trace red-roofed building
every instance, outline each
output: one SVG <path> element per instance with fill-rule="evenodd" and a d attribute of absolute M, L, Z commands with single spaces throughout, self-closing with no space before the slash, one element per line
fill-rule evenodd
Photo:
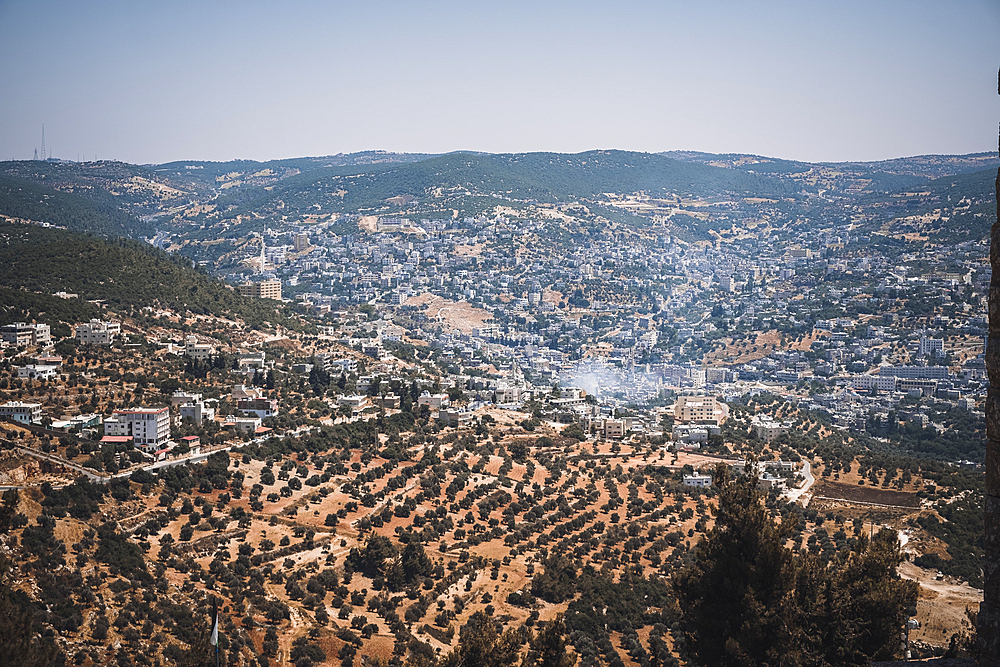
<path fill-rule="evenodd" d="M 106 444 L 131 444 L 134 440 L 132 436 L 109 435 L 105 435 L 100 442 Z"/>

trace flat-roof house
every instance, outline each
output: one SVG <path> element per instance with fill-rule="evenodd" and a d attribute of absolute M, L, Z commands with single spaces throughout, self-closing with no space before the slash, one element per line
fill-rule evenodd
<path fill-rule="evenodd" d="M 40 403 L 31 403 L 16 401 L 10 401 L 0 406 L 0 418 L 6 418 L 26 424 L 39 423 L 43 416 L 41 405 Z"/>
<path fill-rule="evenodd" d="M 149 452 L 153 452 L 161 448 L 170 439 L 170 427 L 169 408 L 140 408 L 121 410 L 116 410 L 111 418 L 104 421 L 105 435 L 132 436 L 136 446 Z"/>

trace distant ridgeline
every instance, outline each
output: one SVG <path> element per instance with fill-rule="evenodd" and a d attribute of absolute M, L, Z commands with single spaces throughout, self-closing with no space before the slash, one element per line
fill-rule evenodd
<path fill-rule="evenodd" d="M 186 258 L 167 254 L 144 243 L 124 239 L 108 240 L 67 231 L 0 221 L 0 308 L 0 323 L 34 319 L 48 323 L 85 321 L 96 316 L 98 308 L 86 300 L 100 300 L 113 309 L 127 311 L 135 307 L 158 305 L 197 313 L 240 318 L 253 325 L 266 321 L 286 322 L 287 310 L 272 303 L 242 297 L 222 282 L 196 270 Z M 51 296 L 57 292 L 76 293 L 80 298 L 67 299 Z"/>
<path fill-rule="evenodd" d="M 753 155 L 676 152 L 658 154 L 613 150 L 597 150 L 574 154 L 542 153 L 496 154 L 461 152 L 437 155 L 372 152 L 268 161 L 182 162 L 144 166 L 116 162 L 0 161 L 0 216 L 40 222 L 107 237 L 143 238 L 163 231 L 190 259 L 212 262 L 218 269 L 245 255 L 245 242 L 251 234 L 295 224 L 323 222 L 328 233 L 357 234 L 357 216 L 406 217 L 416 220 L 497 214 L 498 206 L 510 217 L 543 221 L 546 237 L 569 246 L 616 223 L 690 241 L 712 240 L 729 230 L 738 235 L 750 223 L 797 233 L 854 220 L 853 236 L 884 248 L 891 255 L 914 243 L 945 243 L 986 238 L 991 220 L 993 171 L 1000 162 L 992 152 L 957 156 L 918 156 L 878 162 L 808 163 Z M 564 209 L 558 219 L 543 213 L 556 205 Z"/>

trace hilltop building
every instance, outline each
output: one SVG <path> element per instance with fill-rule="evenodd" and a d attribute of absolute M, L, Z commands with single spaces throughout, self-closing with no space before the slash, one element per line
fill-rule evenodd
<path fill-rule="evenodd" d="M 718 402 L 714 397 L 706 396 L 681 395 L 674 404 L 674 417 L 678 422 L 687 423 L 713 423 L 717 425 L 722 423 L 728 415 L 728 407 L 723 403 Z"/>

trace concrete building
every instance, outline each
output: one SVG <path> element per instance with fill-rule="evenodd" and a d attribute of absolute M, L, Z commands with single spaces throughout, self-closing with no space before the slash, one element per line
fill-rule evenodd
<path fill-rule="evenodd" d="M 185 338 L 185 350 L 184 355 L 196 360 L 204 360 L 208 359 L 215 354 L 215 348 L 209 344 L 199 343 L 196 336 L 191 335 Z"/>
<path fill-rule="evenodd" d="M 97 319 L 92 319 L 89 323 L 79 324 L 76 328 L 75 337 L 81 344 L 110 345 L 121 332 L 121 325 L 117 322 L 107 322 Z"/>
<path fill-rule="evenodd" d="M 264 298 L 268 299 L 281 300 L 281 280 L 267 280 L 256 283 L 245 283 L 239 286 L 239 291 L 242 296 L 256 298 Z"/>
<path fill-rule="evenodd" d="M 192 393 L 181 390 L 177 390 L 172 393 L 171 401 L 172 407 L 177 407 L 186 403 L 189 403 L 202 401 L 203 396 L 199 393 Z"/>
<path fill-rule="evenodd" d="M 352 411 L 357 412 L 371 406 L 371 397 L 364 395 L 339 396 L 337 400 L 339 406 L 346 406 L 351 407 Z"/>
<path fill-rule="evenodd" d="M 39 379 L 46 380 L 55 378 L 59 375 L 58 371 L 59 367 L 52 365 L 26 365 L 28 366 L 18 367 L 18 378 L 23 379 Z"/>
<path fill-rule="evenodd" d="M 154 452 L 160 449 L 170 440 L 170 426 L 169 407 L 161 408 L 136 408 L 125 410 L 116 410 L 111 418 L 104 421 L 105 434 L 115 436 L 131 436 L 134 440 L 136 446 L 150 452 Z"/>
<path fill-rule="evenodd" d="M 898 378 L 913 379 L 934 379 L 936 380 L 947 379 L 949 374 L 949 368 L 945 366 L 881 366 L 879 369 L 880 376 L 894 376 Z"/>
<path fill-rule="evenodd" d="M 0 418 L 10 419 L 25 424 L 39 423 L 42 419 L 43 415 L 40 403 L 29 403 L 17 401 L 10 401 L 0 406 Z"/>
<path fill-rule="evenodd" d="M 758 414 L 753 416 L 751 423 L 757 437 L 759 439 L 769 443 L 776 438 L 788 431 L 788 425 L 776 421 L 768 415 Z"/>
<path fill-rule="evenodd" d="M 29 324 L 21 322 L 0 326 L 0 338 L 8 344 L 17 346 L 40 345 L 48 345 L 51 341 L 50 326 L 45 324 Z"/>
<path fill-rule="evenodd" d="M 712 487 L 712 477 L 709 475 L 683 475 L 683 484 L 689 486 L 703 488 Z"/>
<path fill-rule="evenodd" d="M 260 389 L 252 386 L 239 384 L 241 385 L 234 385 L 231 395 L 231 399 L 237 402 L 243 400 L 261 398 L 263 395 Z"/>
<path fill-rule="evenodd" d="M 671 433 L 673 440 L 699 449 L 700 443 L 708 442 L 709 432 L 707 428 L 697 426 L 689 424 L 675 424 Z"/>
<path fill-rule="evenodd" d="M 278 412 L 278 400 L 266 398 L 260 398 L 237 400 L 237 410 L 247 413 L 252 413 L 261 419 L 273 416 Z"/>
<path fill-rule="evenodd" d="M 215 411 L 214 407 L 208 407 L 201 399 L 183 404 L 179 407 L 179 415 L 181 419 L 188 417 L 192 419 L 196 424 L 201 425 L 204 420 L 211 421 L 215 419 Z"/>
<path fill-rule="evenodd" d="M 443 409 L 438 412 L 438 420 L 446 426 L 462 427 L 467 425 L 471 422 L 473 415 L 465 411 L 450 409 Z"/>
<path fill-rule="evenodd" d="M 942 339 L 926 337 L 921 337 L 919 342 L 918 355 L 937 356 L 943 356 L 944 351 L 943 346 L 944 341 Z"/>
<path fill-rule="evenodd" d="M 263 351 L 253 351 L 251 352 L 241 352 L 238 356 L 238 365 L 241 370 L 247 370 L 251 369 L 262 370 L 266 367 L 266 353 Z"/>
<path fill-rule="evenodd" d="M 427 405 L 431 410 L 438 410 L 451 404 L 447 394 L 431 394 L 425 390 L 418 398 L 418 405 L 421 406 Z"/>
<path fill-rule="evenodd" d="M 721 424 L 728 415 L 728 408 L 724 403 L 720 403 L 713 397 L 684 395 L 677 398 L 674 407 L 674 416 L 677 421 L 684 423 L 710 423 Z"/>
<path fill-rule="evenodd" d="M 225 422 L 224 427 L 234 427 L 238 432 L 255 434 L 261 427 L 261 420 L 256 417 L 237 417 L 229 416 Z"/>

